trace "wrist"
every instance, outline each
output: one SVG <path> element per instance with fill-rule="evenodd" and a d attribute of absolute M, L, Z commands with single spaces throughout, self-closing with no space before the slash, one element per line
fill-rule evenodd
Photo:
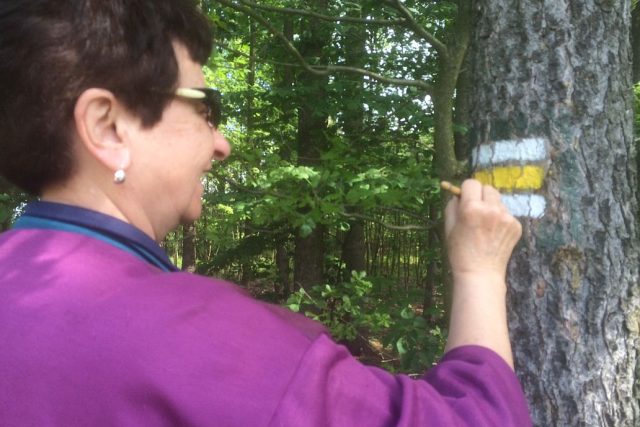
<path fill-rule="evenodd" d="M 478 272 L 468 272 L 460 273 L 453 272 L 453 281 L 454 293 L 456 290 L 465 291 L 477 291 L 485 293 L 488 292 L 500 292 L 506 294 L 507 287 L 506 284 L 506 275 L 498 273 Z"/>
<path fill-rule="evenodd" d="M 450 349 L 464 345 L 480 345 L 492 349 L 502 356 L 509 365 L 513 366 L 507 323 L 506 290 L 506 282 L 504 276 L 497 274 L 477 274 L 459 274 L 454 277 L 453 295 L 448 339 L 446 348 Z"/>

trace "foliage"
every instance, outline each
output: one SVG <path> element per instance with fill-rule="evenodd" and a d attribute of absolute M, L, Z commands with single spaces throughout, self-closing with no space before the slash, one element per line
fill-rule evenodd
<path fill-rule="evenodd" d="M 444 347 L 445 333 L 439 326 L 429 325 L 423 316 L 407 300 L 414 299 L 415 295 L 398 292 L 390 295 L 367 278 L 365 273 L 353 271 L 349 282 L 334 285 L 328 284 L 314 286 L 307 290 L 301 288 L 290 296 L 285 305 L 294 312 L 300 312 L 326 325 L 337 341 L 353 341 L 361 334 L 366 333 L 369 340 L 378 340 L 384 345 L 384 351 L 394 355 L 381 364 L 391 370 L 399 369 L 404 372 L 419 374 L 436 362 Z M 441 317 L 442 311 L 441 307 L 430 307 L 430 314 Z"/>
<path fill-rule="evenodd" d="M 25 204 L 30 199 L 29 196 L 18 190 L 0 177 L 0 231 L 7 229 L 19 213 L 21 206 Z"/>
<path fill-rule="evenodd" d="M 378 333 L 390 325 L 390 314 L 376 310 L 377 306 L 371 304 L 373 284 L 367 280 L 365 272 L 357 272 L 353 271 L 350 282 L 334 285 L 327 284 L 315 286 L 308 291 L 302 288 L 290 296 L 286 304 L 288 308 L 295 312 L 301 312 L 309 317 L 321 322 L 330 329 L 334 339 L 352 341 L 358 336 L 360 330 L 365 329 L 373 333 Z"/>
<path fill-rule="evenodd" d="M 445 43 L 450 39 L 457 1 L 401 1 L 415 21 L 411 25 L 397 4 L 366 0 L 351 1 L 331 0 L 323 10 L 316 1 L 270 0 L 253 3 L 249 0 L 202 1 L 202 5 L 216 26 L 216 49 L 205 69 L 206 82 L 223 92 L 225 119 L 222 130 L 234 147 L 230 158 L 214 167 L 207 179 L 202 219 L 197 222 L 197 271 L 238 282 L 260 297 L 282 303 L 290 295 L 296 243 L 321 229 L 324 233 L 324 276 L 321 286 L 305 285 L 306 293 L 295 292 L 300 311 L 318 312 L 337 338 L 351 339 L 356 334 L 379 338 L 405 368 L 417 373 L 433 361 L 441 346 L 441 331 L 408 316 L 407 305 L 420 313 L 427 267 L 440 264 L 438 242 L 427 241 L 428 230 L 437 225 L 432 206 L 439 206 L 440 196 L 434 169 L 434 112 L 427 88 L 435 83 L 438 71 L 437 54 L 413 26 L 421 27 Z M 393 79 L 426 82 L 426 85 L 393 85 L 362 75 L 338 72 L 323 78 L 310 76 L 273 30 L 288 39 L 310 65 L 356 66 Z M 344 245 L 356 222 L 363 223 L 366 270 L 373 279 L 345 277 Z M 306 12 L 389 22 L 385 24 L 354 24 L 346 21 L 310 19 Z M 311 136 L 300 132 L 304 111 L 310 107 L 317 126 Z M 178 232 L 166 241 L 168 251 L 179 261 L 181 236 Z M 383 294 L 376 281 L 392 283 Z M 281 13 L 273 8 L 297 9 L 300 13 Z M 277 265 L 276 253 L 289 258 Z M 308 147 L 315 149 L 313 158 L 308 158 Z M 338 311 L 326 311 L 332 304 Z"/>
<path fill-rule="evenodd" d="M 391 89 L 367 80 L 358 95 L 353 93 L 354 78 L 347 76 L 330 80 L 325 98 L 314 103 L 315 112 L 325 112 L 329 116 L 326 132 L 329 141 L 316 165 L 300 165 L 295 143 L 300 102 L 310 93 L 298 69 L 281 64 L 291 62 L 290 55 L 259 26 L 253 28 L 249 17 L 212 5 L 208 6 L 219 30 L 217 36 L 218 48 L 205 74 L 209 83 L 223 91 L 227 118 L 223 131 L 233 144 L 232 158 L 217 166 L 209 181 L 215 183 L 207 195 L 205 211 L 212 214 L 203 233 L 216 243 L 215 258 L 208 257 L 202 261 L 199 272 L 231 274 L 230 280 L 238 280 L 237 272 L 263 264 L 264 258 L 287 236 L 308 236 L 319 224 L 338 233 L 347 232 L 354 211 L 367 212 L 365 220 L 407 223 L 426 229 L 423 212 L 438 199 L 437 181 L 432 172 L 433 149 L 430 134 L 432 123 L 429 104 L 418 102 L 424 95 L 409 89 Z M 366 33 L 372 50 L 366 58 L 372 68 L 380 69 L 380 58 L 404 57 L 403 62 L 385 64 L 408 75 L 422 65 L 430 67 L 429 61 L 416 61 L 415 55 L 427 52 L 416 44 L 408 50 L 406 34 L 373 27 Z M 363 133 L 357 142 L 345 132 L 346 111 L 364 106 Z M 337 23 L 333 25 L 334 43 L 329 55 L 336 61 L 343 61 L 349 25 Z M 389 221 L 387 213 L 392 209 L 410 214 Z M 361 2 L 359 7 L 375 14 L 373 2 Z M 271 22 L 280 27 L 285 18 L 275 13 Z M 301 18 L 294 18 L 297 31 L 304 32 Z M 354 7 L 335 2 L 332 10 L 338 13 L 341 7 Z M 249 248 L 237 239 L 250 239 L 255 243 Z M 373 48 L 388 50 L 389 54 L 374 55 Z M 251 52 L 258 52 L 260 59 L 254 63 L 251 59 Z M 273 5 L 296 6 L 291 1 Z M 288 84 L 283 76 L 288 73 L 293 74 Z M 417 74 L 433 73 L 425 69 Z M 224 214 L 214 207 L 224 207 Z"/>
<path fill-rule="evenodd" d="M 392 326 L 384 337 L 383 344 L 393 346 L 400 358 L 400 370 L 404 372 L 420 373 L 426 368 L 434 364 L 443 352 L 446 339 L 446 333 L 438 324 L 430 325 L 421 314 L 416 312 L 414 305 L 408 304 L 401 309 L 398 315 L 393 315 Z M 436 316 L 442 316 L 442 307 L 430 307 L 428 311 Z"/>

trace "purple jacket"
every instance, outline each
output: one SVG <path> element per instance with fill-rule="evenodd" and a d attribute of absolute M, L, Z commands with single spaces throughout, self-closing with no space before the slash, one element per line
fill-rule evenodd
<path fill-rule="evenodd" d="M 187 273 L 164 272 L 121 249 L 91 237 L 62 230 L 13 230 L 0 235 L 0 426 L 349 426 L 531 426 L 524 395 L 515 375 L 499 356 L 485 348 L 470 346 L 449 351 L 440 363 L 418 381 L 361 364 L 342 347 L 333 342 L 321 325 L 281 308 L 256 301 L 232 284 Z"/>

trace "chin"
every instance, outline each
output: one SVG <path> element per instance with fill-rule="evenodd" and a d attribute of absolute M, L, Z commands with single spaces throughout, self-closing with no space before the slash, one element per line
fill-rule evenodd
<path fill-rule="evenodd" d="M 202 204 L 200 199 L 198 197 L 198 200 L 193 202 L 183 214 L 180 222 L 183 224 L 190 224 L 194 222 L 199 219 L 202 213 Z"/>
<path fill-rule="evenodd" d="M 198 211 L 192 210 L 191 210 L 187 212 L 182 216 L 181 220 L 181 224 L 191 224 L 195 222 L 196 220 L 200 218 L 201 214 L 201 209 L 196 210 Z"/>

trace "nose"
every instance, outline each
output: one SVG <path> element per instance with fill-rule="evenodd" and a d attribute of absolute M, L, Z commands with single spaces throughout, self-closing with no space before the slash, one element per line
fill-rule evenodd
<path fill-rule="evenodd" d="M 231 147 L 229 143 L 226 139 L 218 129 L 213 129 L 213 159 L 219 161 L 226 159 L 229 155 L 231 151 Z"/>

